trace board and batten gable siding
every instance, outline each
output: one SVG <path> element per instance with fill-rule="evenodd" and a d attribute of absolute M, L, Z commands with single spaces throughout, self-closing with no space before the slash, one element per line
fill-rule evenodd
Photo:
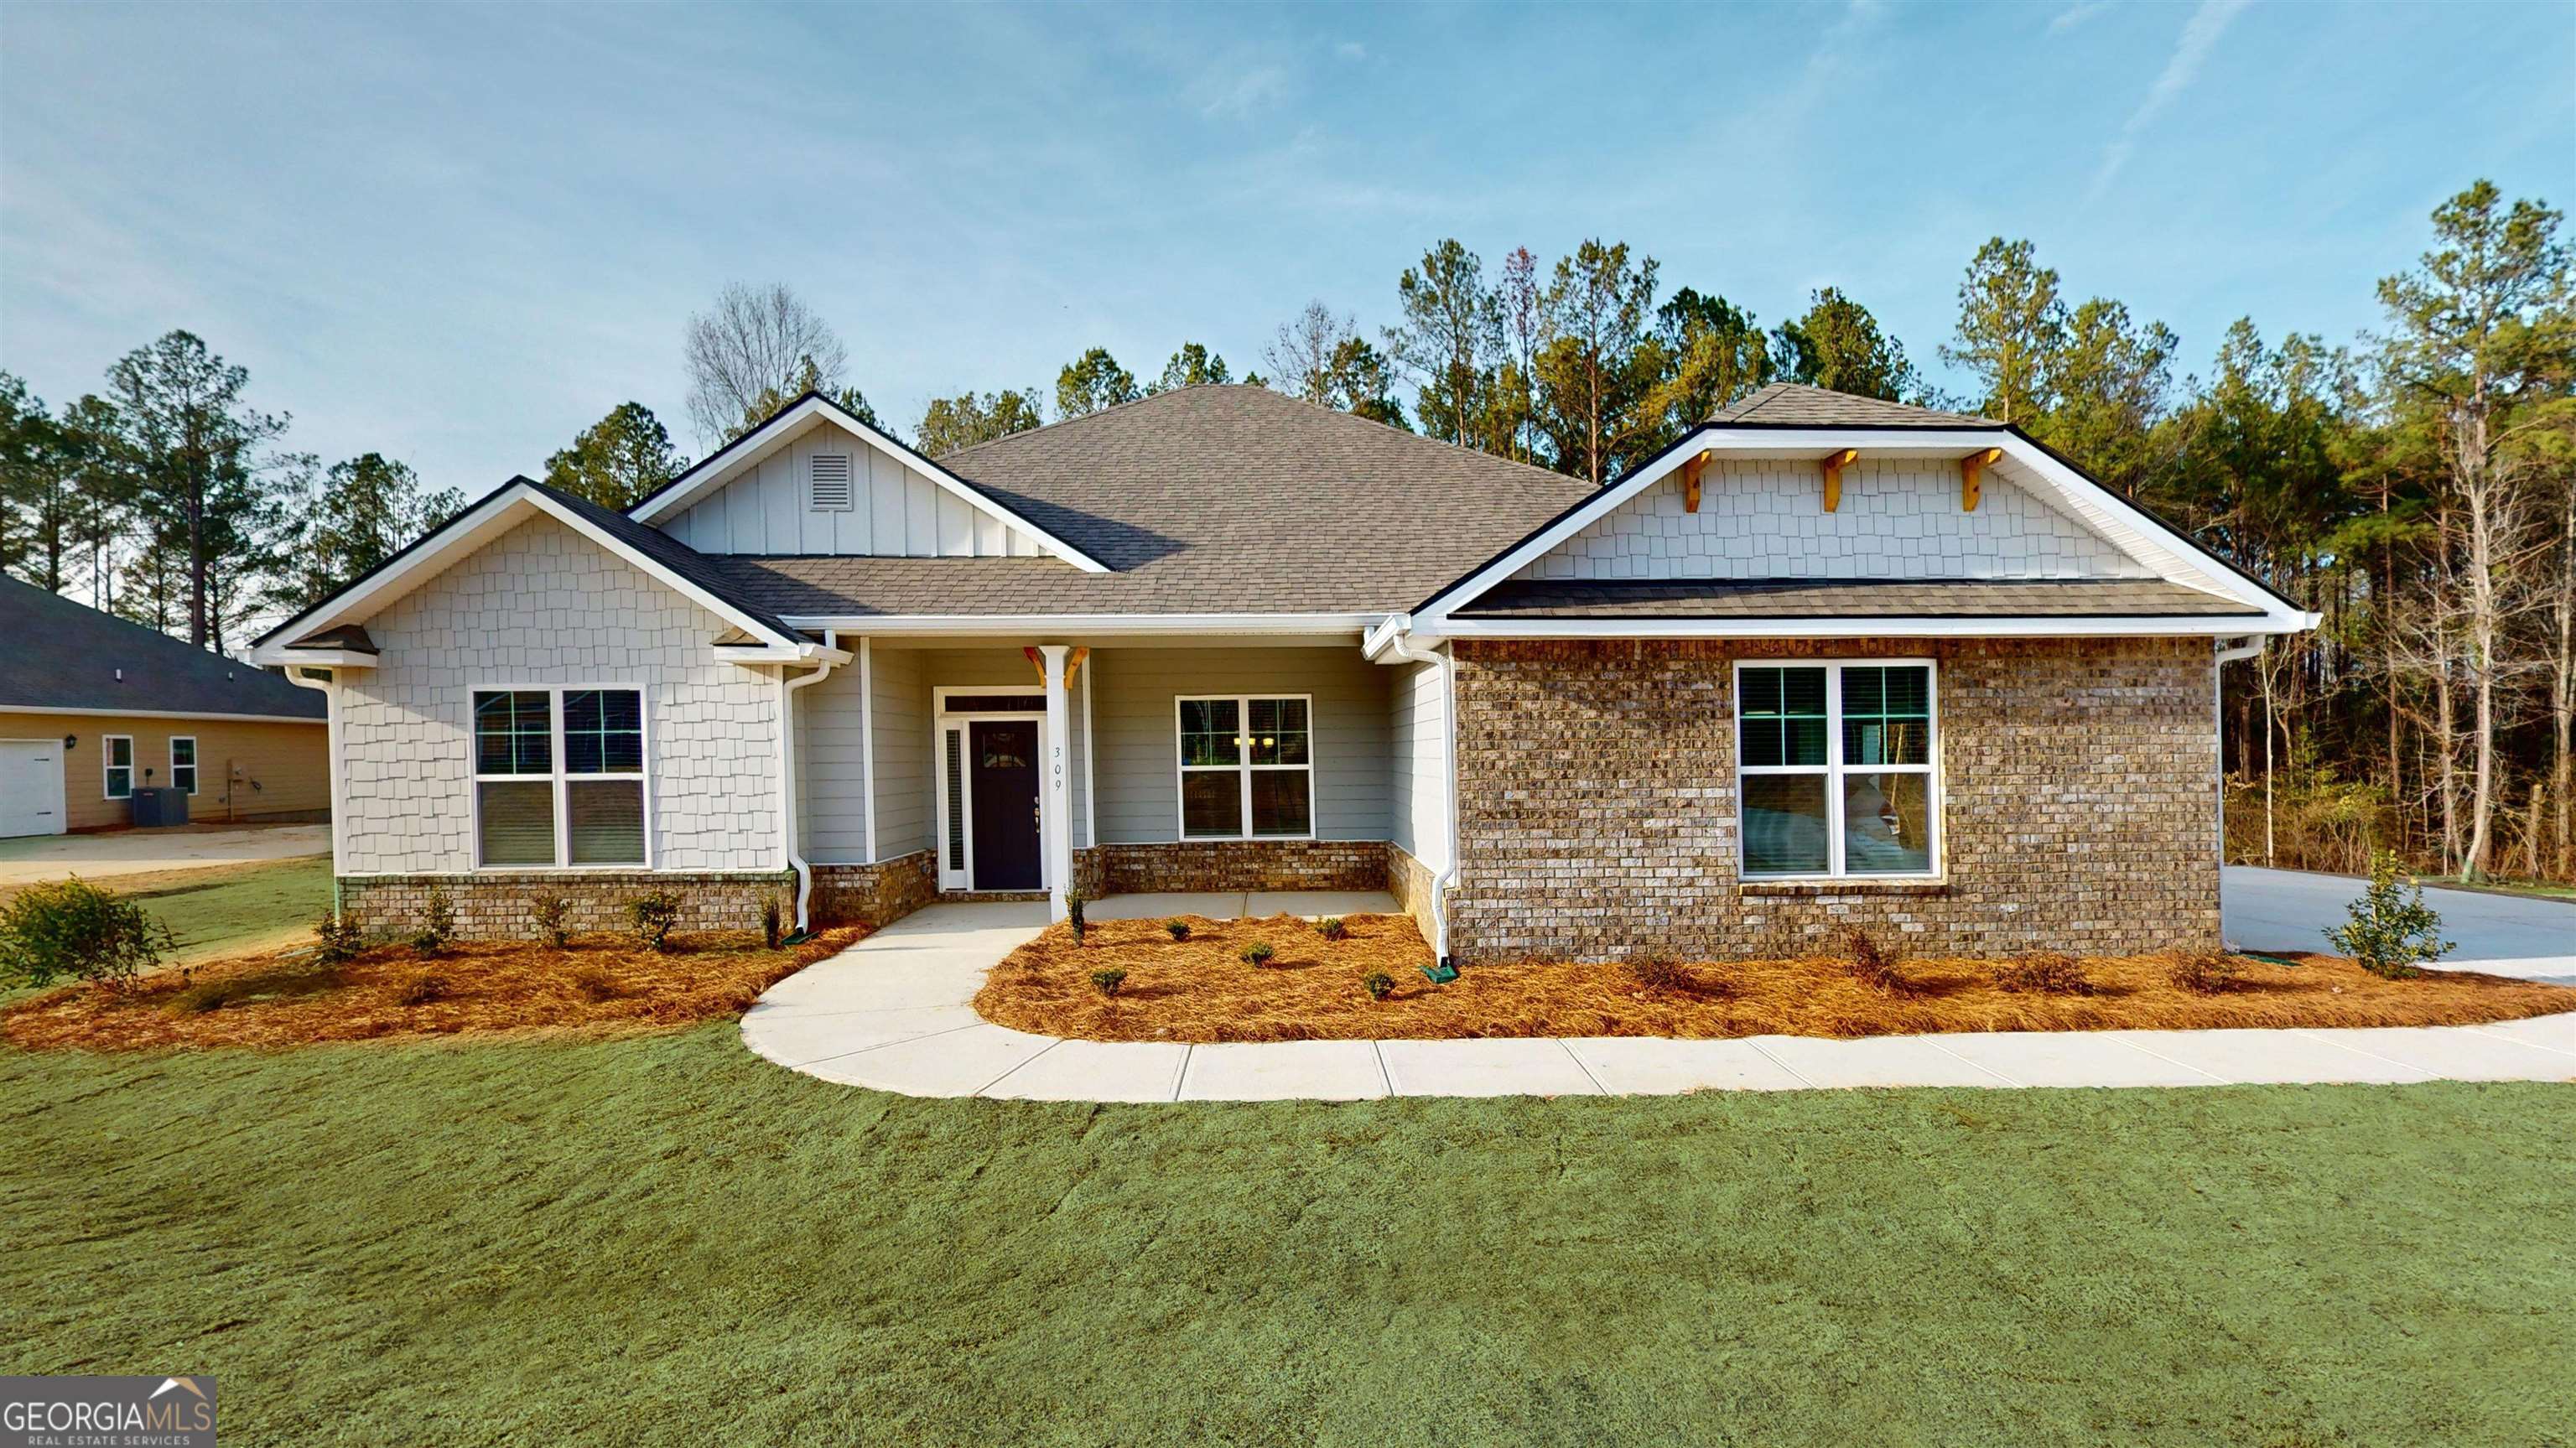
<path fill-rule="evenodd" d="M 713 493 L 661 524 L 671 536 L 703 553 L 931 557 L 1034 557 L 1041 552 L 1033 538 L 984 512 L 901 459 L 826 421 L 810 428 Z M 812 457 L 819 453 L 846 456 L 850 461 L 851 506 L 845 509 L 814 509 L 807 489 Z"/>
<path fill-rule="evenodd" d="M 559 523 L 533 517 L 366 621 L 382 657 L 375 670 L 347 670 L 340 696 L 346 771 L 342 874 L 465 872 L 474 868 L 471 692 L 495 684 L 635 684 L 645 696 L 653 866 L 670 871 L 754 871 L 783 869 L 778 793 L 778 683 L 773 676 L 714 658 L 712 645 L 731 625 Z"/>
<path fill-rule="evenodd" d="M 1088 668 L 1095 671 L 1093 709 L 1099 751 L 1094 766 L 1100 844 L 1169 842 L 1179 838 L 1177 698 L 1204 695 L 1312 695 L 1314 816 L 1317 838 L 1328 840 L 1384 840 L 1391 837 L 1389 774 L 1391 754 L 1393 669 L 1367 662 L 1354 645 L 1321 647 L 1279 647 L 1094 649 Z"/>
<path fill-rule="evenodd" d="M 1866 450 L 1845 470 L 1837 512 L 1823 512 L 1820 467 L 1812 460 L 1715 461 L 1703 471 L 1701 509 L 1690 513 L 1679 476 L 1664 478 L 1514 575 L 1525 580 L 1988 578 L 2151 578 L 2156 573 L 2007 475 L 2003 464 L 1986 470 L 1977 510 L 1962 509 L 1960 466 L 1955 459 L 1871 458 Z"/>
<path fill-rule="evenodd" d="M 1446 686 L 1443 670 L 1436 664 L 1409 664 L 1392 667 L 1391 709 L 1389 821 L 1393 843 L 1436 872 L 1447 865 L 1446 797 L 1445 784 L 1447 767 L 1443 692 Z"/>

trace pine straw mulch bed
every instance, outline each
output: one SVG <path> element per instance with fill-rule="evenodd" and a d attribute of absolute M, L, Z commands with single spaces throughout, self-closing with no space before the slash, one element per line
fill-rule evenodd
<path fill-rule="evenodd" d="M 1541 962 L 1468 966 L 1452 983 L 1432 985 L 1421 972 L 1431 954 L 1409 916 L 1350 916 L 1346 940 L 1328 941 L 1303 919 L 1215 921 L 1189 916 L 1190 939 L 1174 942 L 1160 921 L 1098 921 L 1080 946 L 1060 923 L 995 966 L 973 1004 L 990 1021 L 1025 1031 L 1095 1040 L 1217 1042 L 1625 1035 L 1712 1038 L 1775 1034 L 1837 1037 L 1968 1031 L 2384 1026 L 2484 1023 L 2576 1010 L 2576 989 L 2463 972 L 2428 972 L 2416 980 L 2386 981 L 2339 957 L 2311 956 L 2291 967 L 2236 956 L 2226 987 L 2205 993 L 2180 986 L 2172 976 L 2185 957 L 2156 955 L 2078 960 L 2089 995 L 2000 990 L 1993 979 L 1999 961 L 1952 959 L 1902 961 L 1894 990 L 1856 979 L 1848 959 L 1789 959 L 1672 965 L 1650 986 L 1632 966 Z M 1090 976 L 1114 968 L 1127 972 L 1116 998 L 1105 998 Z M 1386 1001 L 1372 1000 L 1362 981 L 1376 971 L 1396 981 Z M 1239 951 L 1259 939 L 1276 952 L 1267 965 L 1245 964 Z"/>
<path fill-rule="evenodd" d="M 622 935 L 575 936 L 563 950 L 528 941 L 460 942 L 425 960 L 406 945 L 373 946 L 345 965 L 324 964 L 307 948 L 257 954 L 148 975 L 118 990 L 86 984 L 55 989 L 0 1011 L 0 1038 L 22 1048 L 113 1050 L 207 1047 L 286 1047 L 325 1042 L 544 1030 L 600 1034 L 672 1028 L 742 1013 L 769 985 L 858 941 L 865 927 L 827 929 L 801 945 L 769 951 L 755 931 L 674 935 L 670 952 L 655 952 Z"/>

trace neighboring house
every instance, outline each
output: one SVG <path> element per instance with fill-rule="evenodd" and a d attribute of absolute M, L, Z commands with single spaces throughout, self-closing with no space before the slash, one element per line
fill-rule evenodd
<path fill-rule="evenodd" d="M 51 834 L 126 825 L 137 788 L 174 788 L 186 792 L 191 819 L 198 822 L 321 819 L 329 805 L 325 716 L 321 699 L 274 672 L 216 654 L 16 580 L 0 576 L 0 837 Z"/>
<path fill-rule="evenodd" d="M 337 596 L 260 640 L 255 658 L 295 668 L 333 698 L 338 866 L 350 909 L 398 921 L 441 885 L 471 930 L 524 930 L 529 895 L 564 893 L 602 925 L 641 890 L 677 891 L 695 922 L 750 925 L 760 896 L 792 888 L 799 916 L 891 918 L 945 892 L 1132 891 L 1386 888 L 1457 958 L 1741 952 L 1850 923 L 1910 934 L 1930 951 L 2115 950 L 2216 943 L 2219 925 L 2216 668 L 2230 642 L 2310 627 L 2314 620 L 2006 425 L 1802 388 L 1768 387 L 1604 489 L 1245 386 L 1190 387 L 929 460 L 810 395 L 621 515 L 516 478 Z"/>

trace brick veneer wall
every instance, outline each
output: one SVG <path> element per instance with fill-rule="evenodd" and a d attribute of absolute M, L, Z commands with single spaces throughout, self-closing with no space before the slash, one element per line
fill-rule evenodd
<path fill-rule="evenodd" d="M 1434 913 L 1435 872 L 1403 848 L 1389 845 L 1384 887 L 1395 899 L 1400 909 L 1412 917 L 1426 942 L 1437 942 L 1437 924 Z"/>
<path fill-rule="evenodd" d="M 1179 891 L 1381 890 L 1387 887 L 1389 845 L 1383 841 L 1206 840 L 1139 844 L 1107 844 L 1076 852 L 1075 882 L 1090 895 Z"/>
<path fill-rule="evenodd" d="M 2038 948 L 2100 953 L 2214 945 L 2219 938 L 2211 647 L 2204 639 L 1909 641 L 1833 644 L 1714 641 L 1459 642 L 1456 646 L 1461 870 L 1451 898 L 1452 950 L 1462 961 L 1540 956 L 1599 961 L 1652 950 L 1719 959 L 1815 943 L 1847 923 L 1885 932 L 1917 952 L 1990 955 Z M 1945 881 L 1937 885 L 1769 886 L 1737 879 L 1732 664 L 1738 658 L 1850 658 L 1937 657 Z"/>
<path fill-rule="evenodd" d="M 682 903 L 678 931 L 759 929 L 763 899 L 776 897 L 791 920 L 795 878 L 792 873 L 584 873 L 535 871 L 458 874 L 343 876 L 339 882 L 342 911 L 357 915 L 371 933 L 409 934 L 424 922 L 431 890 L 445 888 L 456 918 L 458 939 L 529 938 L 537 932 L 529 902 L 539 895 L 559 895 L 569 900 L 568 926 L 576 933 L 631 929 L 630 902 L 653 891 L 669 891 Z"/>
<path fill-rule="evenodd" d="M 814 889 L 808 912 L 815 922 L 864 923 L 881 928 L 929 903 L 938 896 L 936 854 L 926 849 L 872 865 L 812 865 Z"/>

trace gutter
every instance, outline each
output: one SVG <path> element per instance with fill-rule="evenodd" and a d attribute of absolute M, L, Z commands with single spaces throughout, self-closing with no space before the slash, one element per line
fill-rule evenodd
<path fill-rule="evenodd" d="M 340 706 L 337 674 L 318 680 L 307 676 L 300 667 L 289 665 L 282 674 L 289 682 L 324 694 L 326 701 L 326 779 L 330 801 L 333 873 L 332 894 L 332 912 L 335 922 L 342 917 L 341 877 L 343 856 L 342 839 L 346 816 L 343 794 L 344 766 L 342 755 L 342 710 Z"/>
<path fill-rule="evenodd" d="M 795 700 L 792 693 L 826 679 L 850 655 L 838 649 L 836 633 L 828 630 L 822 650 L 818 651 L 819 666 L 801 677 L 789 678 L 781 668 L 780 774 L 781 788 L 782 849 L 787 863 L 798 878 L 793 929 L 799 936 L 808 930 L 812 876 L 810 864 L 801 853 L 798 836 L 797 781 L 794 735 Z"/>
<path fill-rule="evenodd" d="M 2214 640 L 2212 709 L 2213 731 L 2213 763 L 2215 778 L 2215 828 L 2218 862 L 2223 869 L 2225 862 L 2225 827 L 2226 789 L 2223 706 L 2223 669 L 2226 664 L 2254 658 L 2263 653 L 2267 640 L 2258 635 L 2242 635 L 2232 644 L 2225 638 Z"/>
<path fill-rule="evenodd" d="M 1418 644 L 1411 637 L 1411 614 L 1392 615 L 1364 641 L 1364 657 L 1378 663 L 1380 653 L 1402 661 L 1437 666 L 1440 678 L 1445 838 L 1444 866 L 1435 874 L 1432 888 L 1433 946 L 1441 979 L 1455 975 L 1450 953 L 1447 896 L 1457 877 L 1459 860 L 1456 736 L 1454 690 L 1454 660 L 1450 654 Z"/>

